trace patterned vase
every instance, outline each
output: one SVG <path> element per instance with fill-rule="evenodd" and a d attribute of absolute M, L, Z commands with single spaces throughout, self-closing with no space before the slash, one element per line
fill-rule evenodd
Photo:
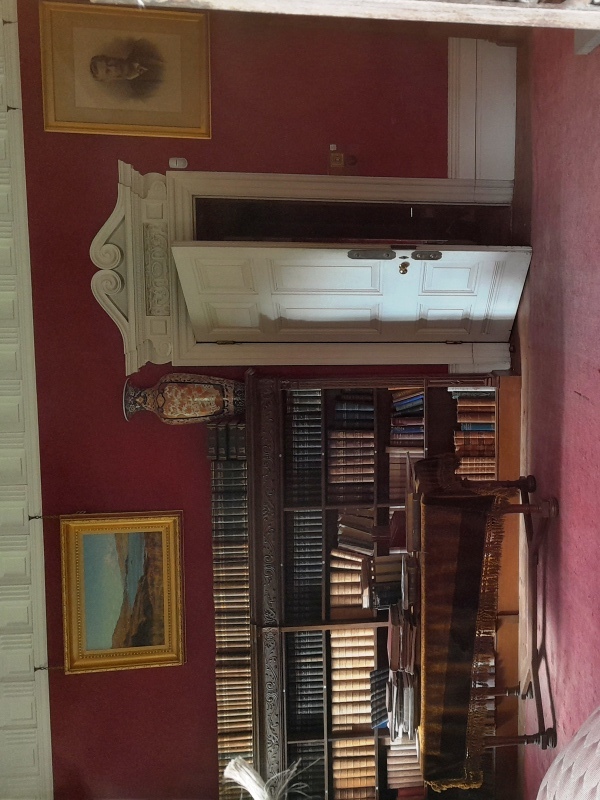
<path fill-rule="evenodd" d="M 200 423 L 235 416 L 243 413 L 245 406 L 244 384 L 235 381 L 202 375 L 179 373 L 172 373 L 164 376 L 152 387 L 145 389 L 137 388 L 126 381 L 123 396 L 124 415 L 128 421 L 138 411 L 151 411 L 167 424 L 183 424 Z"/>

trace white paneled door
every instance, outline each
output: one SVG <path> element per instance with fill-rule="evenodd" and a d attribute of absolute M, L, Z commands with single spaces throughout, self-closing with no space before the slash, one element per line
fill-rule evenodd
<path fill-rule="evenodd" d="M 348 343 L 431 342 L 508 342 L 531 257 L 530 247 L 407 246 L 277 243 L 183 242 L 171 247 L 196 342 L 294 343 L 341 342 Z"/>

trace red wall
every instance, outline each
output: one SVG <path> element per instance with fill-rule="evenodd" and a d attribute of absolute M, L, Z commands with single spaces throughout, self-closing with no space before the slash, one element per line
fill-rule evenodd
<path fill-rule="evenodd" d="M 213 140 L 207 141 L 153 139 L 43 133 L 37 4 L 19 3 L 19 17 L 38 385 L 45 541 L 50 689 L 55 797 L 65 800 L 96 798 L 155 798 L 211 800 L 217 797 L 216 716 L 214 693 L 214 641 L 211 574 L 209 464 L 205 457 L 203 426 L 169 427 L 146 413 L 127 423 L 122 416 L 121 394 L 125 376 L 120 333 L 92 297 L 89 284 L 95 271 L 88 254 L 91 240 L 112 211 L 116 198 L 117 158 L 133 164 L 141 172 L 166 170 L 169 156 L 185 156 L 193 170 L 325 173 L 329 143 L 334 142 L 358 156 L 358 174 L 416 177 L 446 177 L 446 41 L 420 42 L 402 36 L 400 27 L 376 23 L 214 14 L 212 20 Z M 64 676 L 58 520 L 52 516 L 77 512 L 184 509 L 187 664 L 182 667 Z M 146 367 L 134 380 L 148 386 L 169 367 Z M 242 377 L 240 371 L 210 370 L 214 374 Z"/>

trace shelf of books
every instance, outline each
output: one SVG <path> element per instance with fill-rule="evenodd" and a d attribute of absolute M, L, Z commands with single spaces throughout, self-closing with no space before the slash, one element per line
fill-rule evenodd
<path fill-rule="evenodd" d="M 245 446 L 245 426 L 242 422 L 207 426 L 208 452 L 211 464 L 213 551 L 213 583 L 215 615 L 217 722 L 219 773 L 222 777 L 224 768 L 233 757 L 240 756 L 253 763 L 253 704 L 250 611 L 250 585 L 249 570 L 247 464 Z M 221 800 L 233 800 L 239 796 L 239 788 L 234 784 L 221 780 L 219 794 Z"/>
<path fill-rule="evenodd" d="M 459 459 L 459 465 L 455 473 L 466 479 L 479 481 L 494 480 L 497 476 L 496 418 L 497 414 L 497 404 L 496 389 L 492 387 L 471 387 L 451 388 L 451 396 L 456 403 L 457 417 L 457 429 L 454 433 L 455 452 Z"/>
<path fill-rule="evenodd" d="M 257 644 L 258 723 L 257 764 L 266 778 L 300 759 L 305 796 L 338 800 L 384 800 L 425 797 L 416 744 L 420 698 L 419 627 L 420 605 L 419 540 L 406 526 L 406 496 L 410 462 L 426 454 L 456 452 L 461 473 L 480 480 L 494 474 L 494 428 L 473 429 L 464 425 L 495 425 L 495 379 L 479 376 L 470 381 L 444 376 L 433 378 L 356 381 L 286 381 L 273 378 L 251 379 L 248 385 L 252 565 L 252 613 L 260 633 Z M 479 459 L 480 473 L 469 468 Z"/>

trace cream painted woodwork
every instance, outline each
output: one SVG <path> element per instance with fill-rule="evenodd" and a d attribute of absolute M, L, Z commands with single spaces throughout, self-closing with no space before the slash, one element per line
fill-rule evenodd
<path fill-rule="evenodd" d="M 53 796 L 46 635 L 45 591 L 43 539 L 31 284 L 23 141 L 16 0 L 1 0 L 0 45 L 0 797 L 4 800 L 48 800 Z"/>
<path fill-rule="evenodd" d="M 600 7 L 589 0 L 564 0 L 558 4 L 527 0 L 512 3 L 505 0 L 91 0 L 92 3 L 200 10 L 217 10 L 315 16 L 460 23 L 486 25 L 499 25 L 594 30 L 600 27 Z"/>
<path fill-rule="evenodd" d="M 448 177 L 458 179 L 475 179 L 479 182 L 503 181 L 511 185 L 514 180 L 516 128 L 516 80 L 517 46 L 506 46 L 480 39 L 450 38 L 448 42 Z"/>
<path fill-rule="evenodd" d="M 329 176 L 177 172 L 140 174 L 127 164 L 119 162 L 118 198 L 115 208 L 92 242 L 89 255 L 99 271 L 92 277 L 92 290 L 99 303 L 118 326 L 123 338 L 127 374 L 131 374 L 148 362 L 201 367 L 232 365 L 246 366 L 283 364 L 344 365 L 373 363 L 384 364 L 447 364 L 451 372 L 485 372 L 510 368 L 510 352 L 506 342 L 449 344 L 429 342 L 421 343 L 248 343 L 224 346 L 216 343 L 198 343 L 195 338 L 170 250 L 170 242 L 195 241 L 194 198 L 203 196 L 218 197 L 266 197 L 287 199 L 360 200 L 387 202 L 406 200 L 406 184 L 411 192 L 416 185 L 423 203 L 428 192 L 434 196 L 428 202 L 445 202 L 441 197 L 449 186 L 455 202 L 466 202 L 457 197 L 456 188 L 469 185 L 471 193 L 478 181 L 410 181 Z M 439 194 L 422 188 L 429 182 L 440 189 Z"/>
<path fill-rule="evenodd" d="M 580 30 L 575 31 L 574 42 L 574 47 L 576 55 L 587 55 L 594 51 L 600 44 L 600 30 Z"/>
<path fill-rule="evenodd" d="M 284 343 L 367 342 L 373 345 L 394 342 L 508 342 L 530 261 L 530 248 L 422 247 L 401 249 L 381 248 L 394 258 L 352 258 L 352 245 L 270 244 L 246 242 L 181 242 L 171 246 L 193 333 L 198 343 L 226 341 L 262 343 Z M 429 255 L 431 249 L 441 258 L 421 260 L 419 256 Z M 374 249 L 366 244 L 359 253 L 370 253 Z"/>

